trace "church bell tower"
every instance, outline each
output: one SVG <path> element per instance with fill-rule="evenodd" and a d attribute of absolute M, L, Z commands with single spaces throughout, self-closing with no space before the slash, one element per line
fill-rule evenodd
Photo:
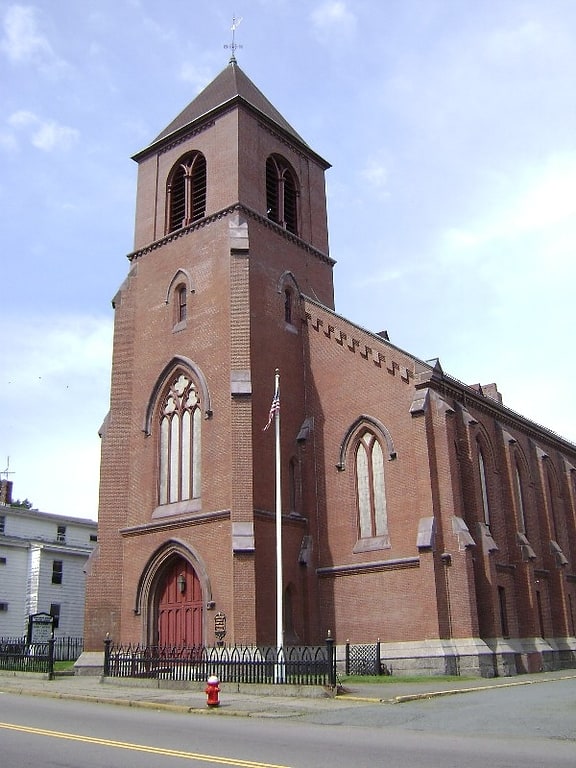
<path fill-rule="evenodd" d="M 226 643 L 270 643 L 275 638 L 274 438 L 264 430 L 273 392 L 275 368 L 280 369 L 282 384 L 282 505 L 284 512 L 284 574 L 287 641 L 313 642 L 319 632 L 314 623 L 314 579 L 302 565 L 303 545 L 309 540 L 312 511 L 301 492 L 298 439 L 309 415 L 306 402 L 306 352 L 300 298 L 303 294 L 333 309 L 333 263 L 329 256 L 324 173 L 330 165 L 310 148 L 239 67 L 233 55 L 227 67 L 136 157 L 138 172 L 134 251 L 130 254 L 128 275 L 114 298 L 115 322 L 110 409 L 103 425 L 98 550 L 92 560 L 87 589 L 86 648 L 99 651 L 105 634 L 122 643 L 212 645 L 224 631 Z"/>

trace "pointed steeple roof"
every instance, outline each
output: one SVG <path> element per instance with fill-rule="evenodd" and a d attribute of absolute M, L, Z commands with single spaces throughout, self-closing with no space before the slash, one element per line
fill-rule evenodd
<path fill-rule="evenodd" d="M 207 119 L 214 114 L 228 108 L 236 103 L 241 103 L 254 111 L 308 151 L 316 155 L 302 138 L 256 86 L 237 64 L 236 59 L 232 57 L 228 65 L 153 141 L 149 147 L 133 157 L 137 160 L 141 156 L 148 153 L 155 145 L 186 131 L 192 124 L 202 119 Z"/>

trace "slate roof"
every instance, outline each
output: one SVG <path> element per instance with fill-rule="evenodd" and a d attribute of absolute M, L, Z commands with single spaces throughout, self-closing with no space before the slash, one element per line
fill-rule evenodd
<path fill-rule="evenodd" d="M 156 144 L 181 131 L 188 126 L 203 117 L 236 102 L 243 102 L 280 128 L 288 135 L 306 148 L 310 149 L 302 138 L 254 84 L 238 65 L 234 57 L 225 69 L 154 139 L 148 150 Z"/>

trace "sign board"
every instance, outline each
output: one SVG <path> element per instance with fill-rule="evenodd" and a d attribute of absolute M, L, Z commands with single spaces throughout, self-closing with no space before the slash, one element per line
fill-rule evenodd
<path fill-rule="evenodd" d="M 38 613 L 29 616 L 28 622 L 27 643 L 32 644 L 47 643 L 51 640 L 53 632 L 53 616 L 47 613 Z"/>
<path fill-rule="evenodd" d="M 215 636 L 220 643 L 226 635 L 226 615 L 222 612 L 218 612 L 214 618 L 214 624 Z"/>

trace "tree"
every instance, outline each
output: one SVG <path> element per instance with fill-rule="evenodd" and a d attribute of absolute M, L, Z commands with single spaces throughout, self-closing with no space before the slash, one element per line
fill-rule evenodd
<path fill-rule="evenodd" d="M 30 502 L 27 498 L 22 501 L 18 499 L 12 502 L 10 506 L 12 507 L 24 509 L 31 509 L 33 505 L 31 501 Z"/>

